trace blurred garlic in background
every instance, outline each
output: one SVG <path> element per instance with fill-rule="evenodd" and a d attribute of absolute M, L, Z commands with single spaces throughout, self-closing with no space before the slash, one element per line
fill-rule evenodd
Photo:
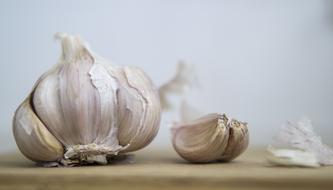
<path fill-rule="evenodd" d="M 270 163 L 274 165 L 286 166 L 290 166 L 311 167 L 319 167 L 320 165 L 317 160 L 316 156 L 314 153 L 298 149 L 293 149 L 291 148 L 287 149 L 279 148 L 275 148 L 271 146 L 268 146 L 267 150 L 269 153 L 266 157 Z"/>
<path fill-rule="evenodd" d="M 328 146 L 322 142 L 321 137 L 317 135 L 314 131 L 311 120 L 304 118 L 296 123 L 288 122 L 282 126 L 279 133 L 275 138 L 273 145 L 269 145 L 267 151 L 267 158 L 268 162 L 274 165 L 289 166 L 314 167 L 318 167 L 321 165 L 333 165 L 333 150 Z"/>
<path fill-rule="evenodd" d="M 17 109 L 13 121 L 13 129 L 15 140 L 22 153 L 28 158 L 39 163 L 59 165 L 77 165 L 89 163 L 97 163 L 106 164 L 108 157 L 138 150 L 148 145 L 158 132 L 161 114 L 161 107 L 158 93 L 149 77 L 140 69 L 135 67 L 118 67 L 109 63 L 92 52 L 86 43 L 78 37 L 62 33 L 58 33 L 56 37 L 61 41 L 62 53 L 57 64 L 39 78 L 29 95 Z"/>
<path fill-rule="evenodd" d="M 169 80 L 165 83 L 160 86 L 158 92 L 159 90 L 159 93 L 162 109 L 166 111 L 170 110 L 175 108 L 175 103 L 174 103 L 170 100 L 172 95 L 175 95 L 182 98 L 190 89 L 197 85 L 198 85 L 197 77 L 195 72 L 195 68 L 193 64 L 188 63 L 184 61 L 179 61 L 177 65 L 177 67 L 175 75 Z"/>

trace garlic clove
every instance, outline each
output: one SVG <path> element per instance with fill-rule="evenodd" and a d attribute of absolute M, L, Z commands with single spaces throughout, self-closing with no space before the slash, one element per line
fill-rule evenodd
<path fill-rule="evenodd" d="M 119 119 L 119 130 L 118 134 L 119 144 L 124 146 L 128 145 L 127 151 L 131 150 L 134 145 L 133 139 L 138 132 L 139 128 L 141 128 L 143 124 L 143 117 L 140 117 L 145 113 L 146 105 L 143 98 L 140 95 L 136 89 L 129 87 L 126 78 L 125 79 L 124 85 L 119 89 L 118 94 L 118 101 L 119 107 L 118 111 Z M 125 73 L 124 76 L 125 78 Z"/>
<path fill-rule="evenodd" d="M 234 119 L 230 119 L 224 114 L 209 114 L 189 123 L 177 124 L 171 129 L 173 146 L 178 154 L 185 159 L 191 162 L 202 162 L 225 161 L 230 161 L 240 155 L 247 148 L 249 141 L 249 136 L 247 126 L 247 124 Z"/>
<path fill-rule="evenodd" d="M 18 108 L 15 113 L 13 120 L 13 131 L 16 142 L 21 152 L 28 158 L 34 161 L 44 162 L 45 161 L 56 161 L 62 158 L 63 154 L 63 147 L 61 144 L 48 130 L 35 114 L 31 105 L 31 96 L 29 96 Z"/>
<path fill-rule="evenodd" d="M 87 144 L 92 142 L 97 136 L 96 131 L 100 123 L 100 112 L 99 107 L 100 101 L 98 91 L 91 83 L 91 80 L 88 73 L 94 61 L 92 57 L 82 43 L 78 37 L 70 36 L 64 35 L 60 36 L 63 49 L 63 52 L 57 68 L 40 83 L 36 88 L 36 92 L 34 95 L 34 106 L 39 117 L 48 127 L 51 133 L 55 135 L 66 147 L 78 144 Z"/>
<path fill-rule="evenodd" d="M 59 87 L 58 72 L 54 71 L 49 74 L 45 75 L 44 79 L 39 82 L 34 92 L 33 97 L 33 105 L 36 113 L 43 122 L 56 137 L 58 139 L 65 145 L 73 144 L 75 143 L 72 139 L 70 135 L 67 131 L 60 133 L 56 131 L 61 131 L 61 128 L 57 130 L 57 127 L 64 127 L 64 114 L 62 114 L 62 109 L 60 104 L 60 100 L 57 98 L 59 93 Z"/>
<path fill-rule="evenodd" d="M 248 146 L 249 142 L 249 135 L 247 127 L 247 123 L 240 122 L 234 119 L 232 119 L 229 125 L 229 130 L 230 134 L 229 136 L 228 145 L 222 156 L 218 160 L 225 161 L 230 161 L 234 159 L 240 155 L 241 153 L 245 151 Z"/>
<path fill-rule="evenodd" d="M 95 118 L 98 118 L 98 124 L 95 126 L 91 126 L 95 131 L 97 136 L 95 137 L 93 142 L 97 144 L 102 144 L 106 145 L 115 149 L 121 149 L 126 148 L 119 145 L 119 141 L 117 136 L 119 128 L 119 118 L 118 108 L 119 104 L 117 100 L 117 93 L 120 87 L 117 83 L 117 80 L 115 76 L 109 73 L 103 62 L 98 59 L 100 58 L 95 58 L 95 61 L 89 72 L 89 75 L 93 85 L 97 90 L 98 94 L 94 96 L 95 98 L 97 109 L 98 110 L 95 114 Z"/>
<path fill-rule="evenodd" d="M 123 70 L 125 77 L 126 82 L 129 86 L 121 85 L 127 89 L 127 95 L 123 97 L 130 98 L 124 102 L 122 98 L 123 91 L 121 89 L 119 92 L 120 115 L 122 119 L 120 125 L 119 135 L 119 139 L 121 139 L 120 144 L 129 144 L 129 147 L 122 152 L 134 151 L 144 147 L 150 143 L 156 135 L 158 131 L 160 121 L 161 109 L 160 103 L 157 91 L 149 77 L 140 69 L 136 67 L 124 67 Z M 132 110 L 131 112 L 123 110 L 128 110 Z M 139 120 L 135 120 L 135 118 L 140 118 Z M 124 105 L 126 101 L 128 105 Z"/>
<path fill-rule="evenodd" d="M 223 153 L 228 144 L 229 134 L 229 128 L 228 128 L 225 115 L 215 114 L 209 114 L 194 121 L 190 123 L 185 124 L 181 124 L 172 128 L 172 140 L 173 146 L 177 153 L 182 157 L 187 160 L 191 162 L 209 162 L 217 160 Z"/>

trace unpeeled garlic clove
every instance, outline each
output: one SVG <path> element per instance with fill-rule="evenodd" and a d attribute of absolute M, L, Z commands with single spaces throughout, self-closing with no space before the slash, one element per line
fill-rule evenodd
<path fill-rule="evenodd" d="M 91 163 L 107 163 L 108 157 L 140 149 L 148 145 L 153 139 L 158 131 L 161 113 L 161 108 L 158 93 L 148 76 L 141 69 L 134 67 L 119 67 L 111 64 L 91 51 L 86 43 L 76 36 L 60 33 L 56 35 L 61 41 L 62 53 L 57 64 L 40 78 L 25 102 L 18 109 L 14 117 L 13 127 L 14 135 L 20 150 L 29 158 L 35 161 L 53 161 L 63 165 Z M 45 138 L 55 143 L 51 144 L 45 143 L 31 133 L 26 133 L 24 126 L 41 131 Z M 47 146 L 44 151 L 35 152 L 27 149 L 38 143 Z M 45 165 L 54 165 L 49 163 Z"/>
<path fill-rule="evenodd" d="M 190 123 L 185 124 L 176 126 L 172 130 L 173 136 L 172 143 L 173 141 L 173 146 L 179 155 L 185 159 L 192 162 L 209 162 L 217 159 L 221 155 L 222 155 L 228 143 L 229 130 L 228 129 L 223 115 L 215 114 L 209 114 Z"/>
<path fill-rule="evenodd" d="M 29 101 L 28 97 L 19 107 L 16 112 L 13 121 L 14 126 L 13 131 L 16 142 L 21 152 L 28 158 L 34 161 L 38 162 L 57 161 L 61 159 L 63 155 L 63 147 L 59 141 L 50 133 L 44 125 L 35 114 L 32 110 Z"/>
<path fill-rule="evenodd" d="M 209 114 L 192 122 L 175 125 L 172 129 L 172 138 L 173 146 L 177 153 L 183 158 L 191 162 L 200 162 L 225 161 L 229 161 L 240 155 L 248 147 L 248 133 L 246 124 L 238 121 L 229 119 L 225 114 Z"/>
<path fill-rule="evenodd" d="M 129 146 L 121 152 L 129 152 L 137 150 L 145 146 L 151 142 L 154 138 L 158 132 L 160 119 L 161 109 L 158 93 L 150 79 L 146 77 L 145 73 L 140 69 L 136 67 L 124 67 L 124 72 L 126 77 L 126 81 L 122 86 L 128 90 L 124 92 L 131 92 L 126 95 L 122 96 L 123 91 L 119 91 L 118 99 L 119 107 L 126 107 L 126 109 L 119 110 L 119 117 L 121 118 L 119 124 L 120 125 L 119 130 L 118 137 L 121 145 L 129 144 Z M 130 85 L 127 88 L 125 84 Z M 129 110 L 136 110 L 130 112 Z"/>

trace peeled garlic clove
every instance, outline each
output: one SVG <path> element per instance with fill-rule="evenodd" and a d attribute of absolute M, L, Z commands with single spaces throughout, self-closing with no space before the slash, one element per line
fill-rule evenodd
<path fill-rule="evenodd" d="M 190 123 L 184 124 L 179 125 L 172 128 L 173 137 L 172 138 L 173 146 L 177 153 L 182 157 L 187 160 L 191 162 L 210 162 L 218 159 L 222 155 L 224 151 L 227 146 L 229 137 L 229 129 L 227 125 L 225 115 L 215 114 L 209 114 L 194 121 Z"/>
<path fill-rule="evenodd" d="M 248 133 L 246 124 L 238 121 L 229 119 L 225 114 L 210 114 L 189 123 L 179 124 L 172 128 L 172 137 L 173 147 L 180 156 L 191 162 L 201 162 L 224 161 L 229 161 L 240 155 L 248 146 Z"/>
<path fill-rule="evenodd" d="M 30 102 L 30 98 L 27 98 L 18 108 L 13 119 L 13 131 L 16 142 L 21 152 L 28 158 L 34 161 L 44 162 L 47 161 L 56 161 L 61 159 L 63 155 L 63 147 L 59 141 L 50 133 L 44 125 L 35 114 L 31 106 Z"/>
<path fill-rule="evenodd" d="M 107 163 L 108 157 L 140 149 L 148 145 L 156 135 L 159 127 L 161 108 L 158 93 L 148 76 L 138 68 L 130 67 L 118 67 L 110 64 L 102 58 L 94 54 L 85 43 L 78 37 L 60 33 L 56 36 L 61 40 L 62 52 L 59 62 L 49 71 L 44 74 L 34 88 L 29 100 L 32 112 L 64 148 L 64 152 L 58 163 L 62 164 Z M 18 144 L 23 153 L 25 146 Z M 14 128 L 21 130 L 15 121 Z M 23 137 L 18 137 L 16 141 L 23 141 Z M 38 153 L 35 153 L 37 160 L 38 160 Z"/>
<path fill-rule="evenodd" d="M 229 136 L 228 145 L 222 156 L 218 160 L 225 161 L 229 161 L 234 159 L 244 152 L 248 146 L 249 142 L 249 136 L 247 127 L 247 123 L 240 122 L 236 120 L 232 119 L 229 125 Z"/>

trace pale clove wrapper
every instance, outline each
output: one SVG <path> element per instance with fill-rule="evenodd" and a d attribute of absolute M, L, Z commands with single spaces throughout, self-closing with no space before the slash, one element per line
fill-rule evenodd
<path fill-rule="evenodd" d="M 312 167 L 316 167 L 328 165 L 333 165 L 333 149 L 329 146 L 323 142 L 320 136 L 316 134 L 313 126 L 311 120 L 304 118 L 295 123 L 289 121 L 282 125 L 279 132 L 274 139 L 273 145 L 268 146 L 267 150 L 267 155 L 266 157 L 269 163 L 280 166 L 285 166 Z"/>
<path fill-rule="evenodd" d="M 283 166 L 294 167 L 292 166 L 303 167 L 311 167 L 315 168 L 320 166 L 317 159 L 315 154 L 312 152 L 308 152 L 303 150 L 297 149 L 286 149 L 276 148 L 272 146 L 269 146 L 267 150 L 266 160 L 272 165 Z"/>

